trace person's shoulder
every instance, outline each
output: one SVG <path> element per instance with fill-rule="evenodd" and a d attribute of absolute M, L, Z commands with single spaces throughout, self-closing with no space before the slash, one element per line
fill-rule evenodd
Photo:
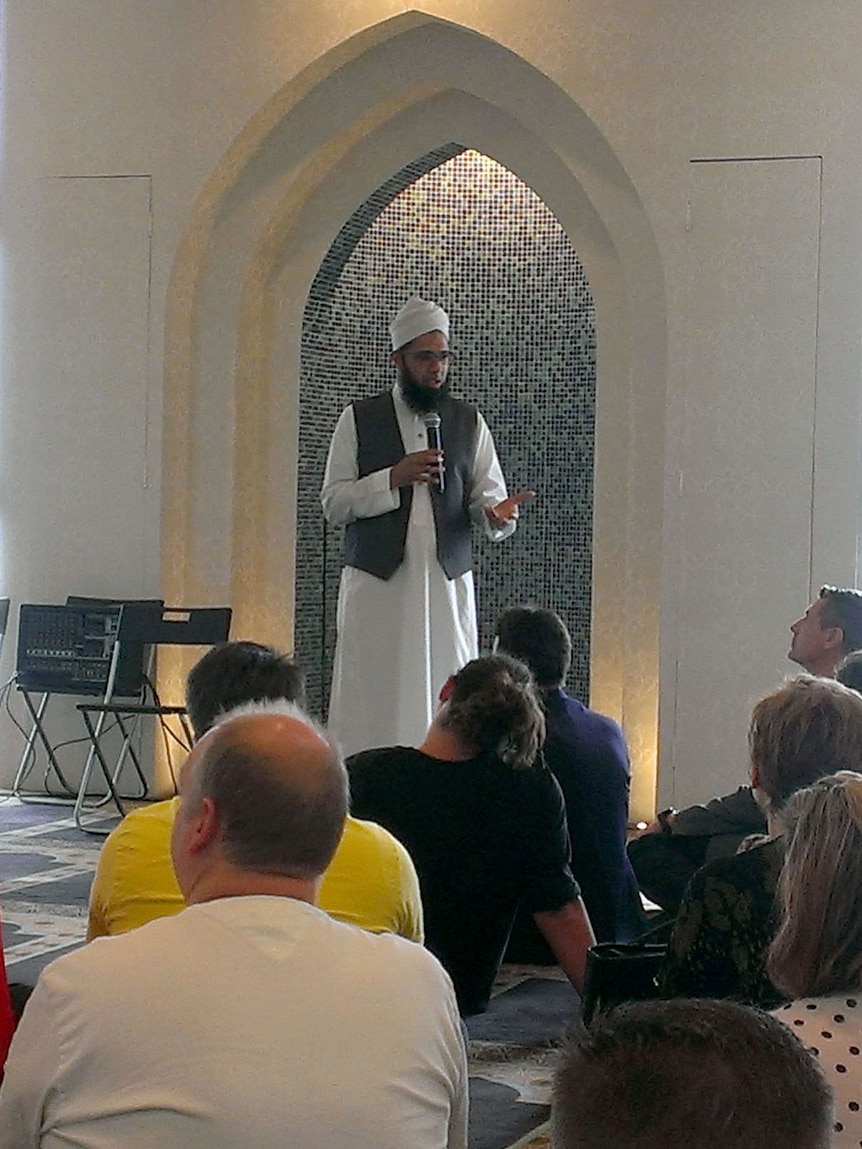
<path fill-rule="evenodd" d="M 480 421 L 484 421 L 478 407 L 474 404 L 462 398 L 449 394 L 444 399 L 439 410 L 442 418 L 458 417 L 466 419 L 470 422 L 476 424 Z"/>
<path fill-rule="evenodd" d="M 348 815 L 346 819 L 342 842 L 342 846 L 359 849 L 367 849 L 384 854 L 400 854 L 407 851 L 392 833 L 377 822 Z"/>
<path fill-rule="evenodd" d="M 173 820 L 178 799 L 174 797 L 147 804 L 128 811 L 118 825 L 117 829 L 133 825 L 147 824 L 157 821 L 169 821 Z"/>
<path fill-rule="evenodd" d="M 380 747 L 357 752 L 347 758 L 345 764 L 349 772 L 365 772 L 376 769 L 384 769 L 407 762 L 415 762 L 423 760 L 425 756 L 415 748 L 403 746 L 392 746 L 390 747 Z"/>
<path fill-rule="evenodd" d="M 560 690 L 549 695 L 546 701 L 547 717 L 547 748 L 551 758 L 576 758 L 582 769 L 590 769 L 597 774 L 609 770 L 628 776 L 629 770 L 628 749 L 622 729 L 615 720 L 589 708 L 577 699 Z"/>
<path fill-rule="evenodd" d="M 538 808 L 556 811 L 558 806 L 566 807 L 561 787 L 555 775 L 544 760 L 540 758 L 530 768 L 516 769 L 502 764 L 509 782 L 510 800 L 524 804 L 524 810 Z"/>
<path fill-rule="evenodd" d="M 452 405 L 454 408 L 477 415 L 479 414 L 479 410 L 476 404 L 470 402 L 465 399 L 449 395 L 446 402 Z"/>
<path fill-rule="evenodd" d="M 174 796 L 130 811 L 123 819 L 119 826 L 130 825 L 145 825 L 154 824 L 158 822 L 170 824 L 174 821 L 179 801 L 178 797 Z"/>
<path fill-rule="evenodd" d="M 782 844 L 776 839 L 770 839 L 750 848 L 726 857 L 715 858 L 708 862 L 697 871 L 692 879 L 692 884 L 698 883 L 702 886 L 714 883 L 743 886 L 765 878 L 774 871 L 780 870 L 783 854 Z"/>
<path fill-rule="evenodd" d="M 348 957 L 354 969 L 377 970 L 386 978 L 386 971 L 393 972 L 400 969 L 404 975 L 435 986 L 450 985 L 449 979 L 438 959 L 422 945 L 396 933 L 388 932 L 372 932 L 357 925 L 323 915 L 328 936 L 326 945 L 334 952 L 340 952 L 342 959 Z"/>
<path fill-rule="evenodd" d="M 165 833 L 169 833 L 175 819 L 180 799 L 175 797 L 130 811 L 111 832 L 105 842 L 111 846 L 126 845 L 132 842 L 145 841 L 151 838 L 160 839 Z"/>
<path fill-rule="evenodd" d="M 190 911 L 184 910 L 178 915 L 156 919 L 124 933 L 98 937 L 79 948 L 52 961 L 40 974 L 39 985 L 46 991 L 81 991 L 91 986 L 98 995 L 108 986 L 120 988 L 127 985 L 133 994 L 136 968 L 151 968 L 153 961 L 170 963 L 174 958 L 168 941 L 178 930 L 181 920 Z M 177 952 L 181 952 L 184 946 L 181 942 L 177 947 Z"/>
<path fill-rule="evenodd" d="M 589 707 L 578 699 L 564 691 L 560 691 L 568 715 L 581 729 L 589 732 L 593 737 L 616 741 L 624 738 L 622 728 L 616 720 Z"/>
<path fill-rule="evenodd" d="M 374 933 L 351 926 L 344 927 L 362 935 L 362 946 L 373 953 L 373 967 L 392 972 L 400 968 L 403 975 L 438 992 L 444 986 L 447 992 L 451 992 L 451 980 L 439 960 L 423 945 L 393 933 Z"/>
<path fill-rule="evenodd" d="M 394 405 L 393 390 L 387 389 L 371 395 L 361 396 L 351 401 L 345 411 L 358 412 L 372 411 L 377 408 Z"/>
<path fill-rule="evenodd" d="M 849 991 L 845 993 L 836 993 L 829 996 L 799 998 L 783 1004 L 772 1011 L 776 1016 L 789 1023 L 792 1018 L 809 1018 L 815 1020 L 825 1016 L 831 1017 L 840 1024 L 852 1018 L 858 1024 L 862 1023 L 862 992 Z"/>

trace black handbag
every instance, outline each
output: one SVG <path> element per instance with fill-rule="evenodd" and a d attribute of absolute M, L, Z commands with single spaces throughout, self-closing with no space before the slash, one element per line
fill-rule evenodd
<path fill-rule="evenodd" d="M 662 944 L 639 942 L 624 944 L 605 942 L 591 947 L 587 954 L 582 1018 L 585 1026 L 589 1026 L 594 1016 L 624 1001 L 658 998 L 658 975 L 666 954 L 667 946 Z"/>

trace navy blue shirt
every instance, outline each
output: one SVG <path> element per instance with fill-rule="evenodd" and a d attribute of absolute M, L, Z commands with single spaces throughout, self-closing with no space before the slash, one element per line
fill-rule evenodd
<path fill-rule="evenodd" d="M 630 776 L 629 757 L 623 733 L 617 722 L 588 708 L 559 688 L 550 692 L 544 699 L 547 729 L 544 758 L 561 787 L 564 796 L 571 847 L 571 869 L 580 889 L 598 941 L 631 941 L 646 929 L 637 880 L 626 852 Z M 519 917 L 506 960 L 543 963 L 554 960 L 543 939 L 522 913 Z"/>

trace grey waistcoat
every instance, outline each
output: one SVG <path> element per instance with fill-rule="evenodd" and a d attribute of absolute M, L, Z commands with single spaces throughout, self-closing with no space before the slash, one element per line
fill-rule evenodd
<path fill-rule="evenodd" d="M 471 569 L 471 523 L 468 512 L 472 462 L 477 424 L 477 410 L 467 403 L 447 397 L 440 406 L 441 431 L 446 471 L 445 491 L 442 495 L 434 485 L 429 486 L 435 523 L 437 557 L 448 579 L 456 578 Z M 412 487 L 401 487 L 399 508 L 381 515 L 357 520 L 346 527 L 345 563 L 385 580 L 391 577 L 403 560 L 408 521 L 412 504 Z M 357 439 L 357 457 L 359 477 L 396 465 L 405 454 L 391 393 L 384 392 L 370 398 L 354 401 L 353 407 Z"/>

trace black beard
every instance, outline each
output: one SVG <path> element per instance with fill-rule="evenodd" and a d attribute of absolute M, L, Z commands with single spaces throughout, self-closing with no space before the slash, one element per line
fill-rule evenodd
<path fill-rule="evenodd" d="M 399 383 L 402 394 L 409 408 L 416 414 L 421 416 L 427 413 L 439 411 L 442 404 L 449 394 L 449 384 L 448 377 L 439 388 L 430 388 L 422 386 L 416 382 L 406 365 L 402 364 L 399 368 L 398 375 Z"/>

